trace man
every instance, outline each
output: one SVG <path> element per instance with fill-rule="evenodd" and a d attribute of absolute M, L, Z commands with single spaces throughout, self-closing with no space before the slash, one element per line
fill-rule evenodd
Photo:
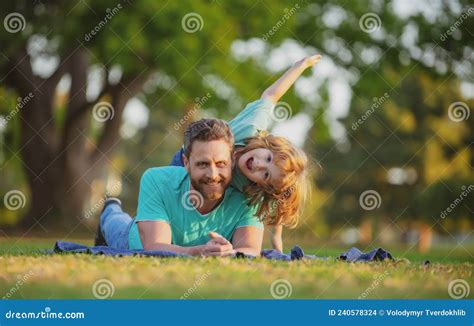
<path fill-rule="evenodd" d="M 256 219 L 254 209 L 246 205 L 244 195 L 229 185 L 232 177 L 232 152 L 234 141 L 231 131 L 226 122 L 216 119 L 204 119 L 191 124 L 185 132 L 183 159 L 186 167 L 166 167 L 152 168 L 146 171 L 141 180 L 137 215 L 134 220 L 121 211 L 120 202 L 114 198 L 108 200 L 101 216 L 96 244 L 104 244 L 104 240 L 110 246 L 121 248 L 170 251 L 192 255 L 215 256 L 228 256 L 240 252 L 255 256 L 260 254 L 264 226 Z"/>

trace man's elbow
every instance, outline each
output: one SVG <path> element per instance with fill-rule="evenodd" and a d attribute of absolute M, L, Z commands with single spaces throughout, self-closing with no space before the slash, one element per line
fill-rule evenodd
<path fill-rule="evenodd" d="M 241 248 L 238 248 L 234 250 L 237 252 L 243 253 L 243 254 L 252 256 L 259 257 L 261 253 L 261 247 L 245 247 Z"/>
<path fill-rule="evenodd" d="M 253 249 L 248 253 L 251 255 L 256 257 L 260 257 L 261 253 L 261 249 Z"/>
<path fill-rule="evenodd" d="M 142 243 L 143 250 L 156 250 L 156 244 L 146 243 Z"/>
<path fill-rule="evenodd" d="M 146 250 L 167 250 L 169 245 L 169 244 L 161 242 L 151 242 L 147 243 L 142 243 L 143 249 Z"/>

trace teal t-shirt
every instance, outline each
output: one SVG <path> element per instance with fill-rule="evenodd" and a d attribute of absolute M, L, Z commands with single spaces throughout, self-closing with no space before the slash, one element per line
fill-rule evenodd
<path fill-rule="evenodd" d="M 265 130 L 265 131 L 269 129 L 272 121 L 272 110 L 274 105 L 270 100 L 259 99 L 250 103 L 233 119 L 228 122 L 235 139 L 235 146 L 245 146 L 244 140 L 247 138 L 256 136 L 259 131 Z"/>
<path fill-rule="evenodd" d="M 235 139 L 235 146 L 245 146 L 245 139 L 256 136 L 259 131 L 266 131 L 269 129 L 272 122 L 272 111 L 274 104 L 270 101 L 262 99 L 259 99 L 248 104 L 243 111 L 230 121 L 229 124 Z M 241 172 L 236 163 L 233 173 L 232 180 L 232 185 L 240 191 L 243 191 L 243 188 L 250 182 Z"/>
<path fill-rule="evenodd" d="M 137 222 L 162 220 L 170 225 L 172 234 L 172 244 L 186 247 L 204 244 L 210 240 L 207 232 L 214 231 L 231 240 L 234 232 L 237 228 L 245 226 L 255 226 L 263 229 L 262 223 L 255 217 L 255 210 L 247 205 L 244 196 L 232 186 L 227 187 L 224 198 L 214 210 L 204 215 L 200 213 L 185 200 L 189 197 L 190 179 L 188 172 L 182 167 L 169 166 L 152 168 L 148 169 L 141 178 L 137 214 L 129 233 L 129 249 L 143 249 L 138 230 Z"/>

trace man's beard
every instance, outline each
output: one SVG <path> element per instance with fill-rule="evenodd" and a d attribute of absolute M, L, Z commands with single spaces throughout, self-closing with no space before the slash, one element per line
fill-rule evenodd
<path fill-rule="evenodd" d="M 191 177 L 191 183 L 194 189 L 202 195 L 205 200 L 218 200 L 222 198 L 230 182 L 226 178 L 220 177 L 216 180 L 212 181 L 204 178 L 202 179 L 196 180 Z M 208 186 L 206 186 L 210 183 L 216 185 L 216 187 L 210 190 Z"/>

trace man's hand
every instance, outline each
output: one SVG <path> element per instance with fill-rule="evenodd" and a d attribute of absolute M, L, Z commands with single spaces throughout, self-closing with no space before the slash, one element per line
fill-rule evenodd
<path fill-rule="evenodd" d="M 233 248 L 232 244 L 226 239 L 220 235 L 215 232 L 210 231 L 209 235 L 211 239 L 204 246 L 202 250 L 202 256 L 230 256 L 235 254 L 235 250 Z"/>

